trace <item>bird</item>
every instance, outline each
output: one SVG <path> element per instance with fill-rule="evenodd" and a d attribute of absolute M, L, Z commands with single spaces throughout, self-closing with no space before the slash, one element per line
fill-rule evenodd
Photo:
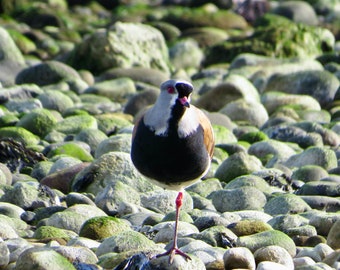
<path fill-rule="evenodd" d="M 190 256 L 180 250 L 177 244 L 177 239 L 180 209 L 183 203 L 184 189 L 200 180 L 209 171 L 214 149 L 214 134 L 212 126 L 208 118 L 204 112 L 191 104 L 191 96 L 194 89 L 193 85 L 187 81 L 171 79 L 164 82 L 160 85 L 160 92 L 154 104 L 137 118 L 132 132 L 131 155 L 131 160 L 138 171 L 154 184 L 168 190 L 173 190 L 178 192 L 175 203 L 176 207 L 175 221 L 173 241 L 171 247 L 166 252 L 156 255 L 155 257 L 169 256 L 169 264 L 172 264 L 176 254 L 180 255 L 187 260 L 191 260 Z"/>

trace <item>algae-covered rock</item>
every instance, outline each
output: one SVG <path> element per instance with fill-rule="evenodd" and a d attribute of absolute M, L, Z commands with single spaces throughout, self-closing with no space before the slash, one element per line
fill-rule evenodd
<path fill-rule="evenodd" d="M 254 252 L 260 248 L 267 246 L 274 245 L 276 245 L 285 248 L 291 256 L 295 256 L 296 252 L 296 247 L 292 239 L 281 231 L 273 230 L 270 230 L 262 232 L 246 236 L 242 236 L 237 239 L 236 244 L 237 246 L 250 248 L 249 249 L 253 252 Z"/>
<path fill-rule="evenodd" d="M 122 232 L 131 230 L 127 222 L 115 217 L 106 216 L 104 217 L 95 217 L 88 220 L 83 224 L 79 233 L 80 236 L 85 237 L 96 240 L 101 240 L 103 239 Z"/>
<path fill-rule="evenodd" d="M 311 210 L 310 206 L 302 199 L 298 196 L 293 194 L 283 194 L 278 196 L 277 196 L 269 200 L 264 207 L 264 211 L 269 214 L 271 215 L 275 215 L 291 213 L 300 213 L 305 212 L 309 210 Z"/>
<path fill-rule="evenodd" d="M 239 187 L 241 188 L 229 189 L 225 189 L 213 192 L 210 196 L 215 207 L 219 212 L 233 211 L 248 210 L 260 210 L 264 206 L 266 202 L 266 198 L 264 194 L 259 190 L 253 187 Z"/>
<path fill-rule="evenodd" d="M 18 141 L 26 145 L 34 145 L 38 144 L 39 140 L 39 138 L 35 135 L 29 131 L 22 127 L 2 127 L 4 128 L 0 128 L 0 139 L 3 139 L 10 138 L 14 140 Z"/>
<path fill-rule="evenodd" d="M 310 26 L 303 24 L 296 24 L 287 19 L 271 14 L 265 14 L 259 21 L 254 33 L 250 36 L 233 40 L 229 40 L 213 46 L 208 50 L 205 62 L 205 66 L 217 63 L 231 62 L 236 55 L 247 52 L 256 54 L 281 58 L 295 57 L 308 58 L 312 58 L 332 50 L 335 42 L 335 38 L 331 32 L 324 28 Z"/>
<path fill-rule="evenodd" d="M 42 240 L 58 239 L 60 238 L 66 240 L 64 241 L 68 241 L 71 237 L 70 233 L 67 233 L 66 230 L 50 226 L 42 226 L 38 228 L 37 229 L 34 233 L 33 237 L 37 239 Z"/>
<path fill-rule="evenodd" d="M 241 236 L 250 235 L 261 232 L 271 230 L 273 229 L 269 224 L 265 222 L 260 220 L 244 219 L 231 224 L 227 226 L 230 230 L 234 232 L 237 236 Z"/>
<path fill-rule="evenodd" d="M 141 233 L 132 230 L 130 231 L 125 231 L 110 237 L 104 239 L 100 246 L 98 248 L 95 255 L 99 256 L 105 254 L 109 252 L 124 252 L 134 250 L 149 250 L 155 247 L 155 243 L 149 239 Z"/>
<path fill-rule="evenodd" d="M 215 174 L 215 177 L 224 182 L 228 182 L 239 176 L 251 173 L 262 169 L 262 165 L 259 159 L 258 160 L 255 156 L 249 155 L 243 152 L 239 152 L 232 155 L 227 158 L 218 168 Z"/>
<path fill-rule="evenodd" d="M 42 247 L 34 247 L 26 250 L 19 256 L 16 262 L 16 265 L 14 269 L 18 270 L 21 269 L 31 270 L 42 269 L 50 269 L 52 264 L 55 269 L 75 270 L 75 267 L 66 258 L 50 248 Z"/>
<path fill-rule="evenodd" d="M 48 110 L 46 109 L 36 109 L 24 115 L 19 121 L 16 125 L 17 126 L 22 127 L 33 133 L 40 137 L 43 137 L 52 130 L 57 121 L 56 117 Z"/>
<path fill-rule="evenodd" d="M 55 125 L 55 130 L 66 134 L 76 134 L 80 132 L 84 129 L 92 128 L 93 129 L 97 129 L 98 127 L 97 121 L 93 116 L 89 115 L 77 115 L 73 116 L 70 116 L 59 122 Z"/>
<path fill-rule="evenodd" d="M 131 23 L 117 22 L 107 30 L 101 29 L 96 31 L 83 40 L 73 51 L 68 62 L 74 67 L 78 69 L 87 69 L 95 73 L 99 73 L 110 68 L 119 67 L 124 68 L 128 68 L 136 66 L 140 66 L 153 68 L 161 70 L 167 73 L 169 72 L 168 52 L 164 38 L 159 30 L 151 26 L 139 23 Z"/>
<path fill-rule="evenodd" d="M 47 155 L 49 158 L 60 155 L 65 155 L 76 158 L 82 161 L 91 161 L 94 159 L 93 158 L 89 152 L 87 151 L 80 145 L 75 142 L 66 142 L 49 151 Z"/>

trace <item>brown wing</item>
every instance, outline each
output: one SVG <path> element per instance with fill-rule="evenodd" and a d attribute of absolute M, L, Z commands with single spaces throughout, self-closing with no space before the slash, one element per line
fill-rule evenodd
<path fill-rule="evenodd" d="M 214 149 L 215 141 L 213 129 L 211 125 L 210 121 L 208 118 L 202 111 L 195 107 L 195 110 L 196 108 L 199 119 L 200 125 L 202 126 L 204 133 L 204 143 L 209 154 L 212 159 Z"/>
<path fill-rule="evenodd" d="M 132 140 L 133 140 L 136 134 L 137 128 L 140 122 L 141 121 L 148 110 L 149 109 L 145 109 L 143 110 L 142 110 L 138 113 L 137 114 L 134 119 L 134 125 L 132 135 Z"/>

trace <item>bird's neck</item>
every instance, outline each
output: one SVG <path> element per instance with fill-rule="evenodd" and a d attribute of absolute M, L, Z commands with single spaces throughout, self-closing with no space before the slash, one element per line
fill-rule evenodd
<path fill-rule="evenodd" d="M 174 106 L 172 107 L 171 112 L 170 118 L 168 124 L 168 134 L 170 135 L 174 135 L 178 136 L 178 131 L 179 123 L 183 116 L 187 108 L 180 104 L 180 103 L 177 99 L 176 102 Z"/>

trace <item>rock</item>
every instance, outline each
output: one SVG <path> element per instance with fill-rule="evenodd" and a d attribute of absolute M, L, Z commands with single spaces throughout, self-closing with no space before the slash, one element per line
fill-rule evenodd
<path fill-rule="evenodd" d="M 130 114 L 134 116 L 138 115 L 139 111 L 140 112 L 147 107 L 154 104 L 160 92 L 159 88 L 154 87 L 150 87 L 140 91 L 129 99 L 124 109 L 124 113 Z"/>
<path fill-rule="evenodd" d="M 46 109 L 36 109 L 24 115 L 16 125 L 17 126 L 22 127 L 36 135 L 40 137 L 43 137 L 49 133 L 53 128 L 57 121 L 56 117 L 48 110 Z"/>
<path fill-rule="evenodd" d="M 115 234 L 122 233 L 120 232 L 132 230 L 131 229 L 127 223 L 120 219 L 113 217 L 93 217 L 95 218 L 88 219 L 82 226 L 80 230 L 79 234 L 81 237 L 85 237 L 96 240 L 102 240 Z"/>
<path fill-rule="evenodd" d="M 102 82 L 98 82 L 88 88 L 83 92 L 86 94 L 93 94 L 106 97 L 113 101 L 124 102 L 131 96 L 136 93 L 136 90 L 135 85 L 132 79 L 128 78 L 116 78 L 118 79 L 106 80 Z"/>
<path fill-rule="evenodd" d="M 47 188 L 41 187 L 37 187 L 39 186 L 23 182 L 17 182 L 13 187 L 13 188 L 9 190 L 1 197 L 1 201 L 11 203 L 16 205 L 24 209 L 34 209 L 40 207 L 46 207 L 52 205 L 58 204 L 59 200 L 58 196 L 51 190 Z"/>
<path fill-rule="evenodd" d="M 25 61 L 23 56 L 19 49 L 5 28 L 1 27 L 0 30 L 0 49 L 1 47 L 0 54 L 0 63 L 1 61 L 0 70 L 0 85 L 11 86 L 15 84 L 15 77 L 25 66 Z"/>
<path fill-rule="evenodd" d="M 77 174 L 78 173 L 90 164 L 85 162 L 84 163 L 80 163 L 70 167 L 54 173 L 46 175 L 46 176 L 41 179 L 40 183 L 54 189 L 58 189 L 64 193 L 68 193 L 70 190 L 70 185 L 72 181 Z"/>
<path fill-rule="evenodd" d="M 81 162 L 74 162 L 74 159 L 78 159 L 79 161 L 88 162 L 92 161 L 94 159 L 93 158 L 89 152 L 85 150 L 82 144 L 75 142 L 66 142 L 58 145 L 52 149 L 51 148 L 48 152 L 48 149 L 46 154 L 48 158 L 57 157 L 61 155 L 63 155 L 74 158 L 72 164 L 79 163 Z"/>
<path fill-rule="evenodd" d="M 315 165 L 304 165 L 306 166 L 302 166 L 293 171 L 292 178 L 292 179 L 297 180 L 301 180 L 304 182 L 317 181 L 322 179 L 323 178 L 328 176 L 328 172 L 323 168 L 321 166 Z"/>
<path fill-rule="evenodd" d="M 6 88 L 1 88 L 0 95 L 0 103 L 5 103 L 12 100 L 22 100 L 24 101 L 28 99 L 33 99 L 44 92 L 43 91 L 42 89 L 36 85 L 32 84 L 24 84 L 22 85 L 18 85 Z"/>
<path fill-rule="evenodd" d="M 216 178 L 223 182 L 228 182 L 239 176 L 251 173 L 251 172 L 261 170 L 262 166 L 261 162 L 254 156 L 241 152 L 232 155 L 223 162 L 218 168 L 215 174 Z"/>
<path fill-rule="evenodd" d="M 285 3 L 281 3 L 275 8 L 271 11 L 275 14 L 277 14 L 288 18 L 295 22 L 314 26 L 318 25 L 318 19 L 315 11 L 311 5 L 307 2 L 301 1 L 290 1 Z"/>
<path fill-rule="evenodd" d="M 120 129 L 131 126 L 132 121 L 126 117 L 126 115 L 111 113 L 104 113 L 106 114 L 96 115 L 95 119 L 96 117 L 98 124 L 98 129 L 100 130 L 109 136 L 110 135 L 117 133 Z"/>
<path fill-rule="evenodd" d="M 5 215 L 12 218 L 20 219 L 22 215 L 25 211 L 25 210 L 18 206 L 17 205 L 5 202 L 0 202 L 0 214 Z"/>
<path fill-rule="evenodd" d="M 146 208 L 151 209 L 157 209 L 157 212 L 164 213 L 172 212 L 175 208 L 175 203 L 178 193 L 174 191 L 157 189 L 156 191 L 151 191 L 147 193 L 141 194 L 141 205 Z M 193 201 L 190 195 L 186 192 L 184 194 L 182 207 L 183 211 L 188 211 L 193 209 Z"/>
<path fill-rule="evenodd" d="M 220 182 L 215 178 L 210 178 L 203 181 L 200 181 L 186 188 L 186 191 L 190 192 L 194 192 L 198 194 L 203 197 L 207 197 L 208 195 L 214 191 L 223 189 L 222 188 L 222 186 Z"/>
<path fill-rule="evenodd" d="M 296 228 L 300 228 L 300 227 L 308 225 L 309 222 L 308 219 L 297 214 L 292 214 L 286 213 L 288 214 L 280 214 L 276 215 L 271 219 L 267 223 L 272 226 L 273 229 L 278 230 L 284 232 L 288 231 L 289 229 Z"/>
<path fill-rule="evenodd" d="M 175 256 L 173 264 L 169 265 L 169 260 L 167 256 L 164 256 L 150 261 L 149 265 L 150 265 L 151 269 L 160 270 L 180 270 L 193 269 L 202 270 L 206 269 L 206 268 L 203 262 L 197 257 L 190 254 L 191 260 L 186 260 L 181 256 Z"/>
<path fill-rule="evenodd" d="M 268 114 L 266 110 L 262 104 L 258 102 L 248 102 L 243 99 L 239 99 L 229 103 L 222 108 L 219 112 L 227 115 L 232 121 L 237 122 L 243 122 L 253 126 L 260 127 L 268 120 Z"/>
<path fill-rule="evenodd" d="M 77 174 L 76 178 L 72 181 L 72 190 L 78 192 L 80 191 L 85 192 L 85 191 L 96 195 L 96 194 L 117 181 L 120 181 L 141 192 L 146 192 L 154 189 L 154 186 L 140 175 L 133 165 L 129 153 L 117 152 L 109 152 L 95 160 L 87 167 Z"/>
<path fill-rule="evenodd" d="M 294 265 L 293 260 L 291 256 L 287 251 L 287 250 L 282 247 L 278 246 L 268 246 L 259 249 L 255 251 L 254 255 L 257 266 L 261 262 L 269 261 L 284 265 L 288 269 L 294 270 Z"/>
<path fill-rule="evenodd" d="M 313 209 L 322 210 L 328 212 L 336 212 L 340 210 L 340 204 L 339 199 L 326 196 L 313 195 L 309 195 L 301 196 L 300 194 L 300 198 L 301 198 Z"/>
<path fill-rule="evenodd" d="M 94 206 L 88 205 L 82 205 L 81 204 L 72 206 L 61 212 L 57 212 L 50 216 L 46 221 L 46 225 L 68 230 L 70 230 L 78 234 L 79 234 L 81 227 L 85 221 L 89 219 L 89 218 L 101 216 L 106 216 L 105 212 Z"/>
<path fill-rule="evenodd" d="M 35 98 L 31 98 L 31 99 L 24 100 L 20 99 L 13 99 L 8 101 L 5 105 L 8 110 L 15 113 L 28 113 L 34 110 L 38 109 L 42 109 L 43 105 L 42 105 L 41 101 Z"/>
<path fill-rule="evenodd" d="M 331 150 L 326 148 L 316 147 L 310 147 L 302 152 L 302 153 L 291 156 L 284 164 L 285 166 L 293 168 L 296 167 L 301 167 L 307 165 L 317 165 L 327 170 L 337 167 L 337 162 L 336 157 L 334 151 Z"/>
<path fill-rule="evenodd" d="M 94 252 L 89 249 L 89 248 L 85 247 L 65 246 L 60 246 L 53 249 L 71 262 L 76 262 L 79 264 L 91 264 L 95 265 L 98 261 L 98 259 Z"/>
<path fill-rule="evenodd" d="M 14 140 L 24 144 L 25 145 L 37 145 L 39 140 L 38 137 L 29 131 L 21 127 L 3 127 L 1 128 L 0 129 L 0 139 L 3 139 L 10 138 Z"/>
<path fill-rule="evenodd" d="M 196 105 L 201 108 L 205 109 L 209 111 L 217 111 L 221 109 L 229 103 L 235 101 L 239 99 L 243 99 L 247 102 L 257 102 L 260 100 L 258 92 L 254 86 L 249 80 L 242 76 L 235 74 L 231 74 L 225 78 L 222 82 L 218 84 L 204 94 L 197 100 Z"/>
<path fill-rule="evenodd" d="M 243 187 L 254 187 L 261 191 L 265 193 L 271 193 L 271 189 L 268 183 L 262 178 L 258 176 L 252 175 L 245 175 L 237 177 L 236 178 L 225 185 L 225 189 L 233 189 Z"/>
<path fill-rule="evenodd" d="M 130 68 L 136 66 L 158 69 L 169 74 L 168 59 L 168 52 L 164 38 L 159 30 L 153 27 L 144 24 L 117 22 L 107 30 L 97 30 L 81 42 L 74 50 L 69 60 L 70 65 L 78 69 L 88 69 L 94 73 L 98 73 L 113 68 Z M 106 48 L 110 48 L 108 51 Z"/>
<path fill-rule="evenodd" d="M 90 129 L 85 129 L 81 131 L 75 136 L 74 140 L 84 142 L 90 146 L 91 150 L 91 155 L 95 156 L 94 155 L 94 154 L 99 144 L 103 141 L 108 138 L 105 133 L 97 129 L 92 129 L 88 128 Z"/>
<path fill-rule="evenodd" d="M 332 226 L 327 237 L 327 243 L 331 248 L 335 249 L 339 249 L 340 243 L 339 239 L 340 237 L 339 232 L 340 224 L 340 220 L 337 220 Z"/>
<path fill-rule="evenodd" d="M 271 198 L 264 206 L 264 211 L 269 214 L 271 215 L 275 215 L 291 213 L 298 213 L 305 212 L 311 210 L 310 206 L 303 200 L 297 196 L 293 194 L 284 194 Z"/>
<path fill-rule="evenodd" d="M 10 252 L 5 242 L 1 242 L 0 245 L 0 266 L 3 267 L 7 266 L 9 264 L 10 258 Z"/>
<path fill-rule="evenodd" d="M 236 242 L 236 245 L 240 247 L 245 247 L 249 248 L 252 252 L 254 252 L 260 248 L 272 245 L 274 245 L 282 247 L 288 251 L 288 252 L 291 256 L 295 256 L 296 252 L 296 247 L 292 239 L 288 236 L 282 232 L 275 230 L 270 230 L 268 231 L 262 232 L 251 235 L 239 237 Z"/>
<path fill-rule="evenodd" d="M 252 187 L 242 187 L 240 188 L 221 190 L 212 193 L 210 196 L 215 207 L 217 211 L 222 212 L 230 211 L 249 210 L 257 210 L 261 209 L 266 203 L 266 198 L 264 194 L 256 188 Z"/>
<path fill-rule="evenodd" d="M 127 203 L 131 203 L 137 205 L 141 205 L 140 198 L 140 194 L 132 187 L 126 184 L 121 181 L 116 181 L 111 183 L 105 187 L 102 191 L 99 191 L 96 195 L 95 202 L 98 207 L 107 213 L 111 215 L 117 214 L 117 212 L 122 202 Z"/>
<path fill-rule="evenodd" d="M 60 91 L 56 90 L 48 90 L 38 96 L 38 98 L 45 109 L 54 110 L 59 111 L 57 112 L 63 113 L 68 109 L 73 107 L 74 103 L 70 97 L 64 93 Z"/>
<path fill-rule="evenodd" d="M 287 270 L 292 268 L 289 268 L 279 263 L 266 261 L 264 261 L 259 263 L 256 269 L 259 270 L 269 270 L 273 269 L 280 270 Z"/>
<path fill-rule="evenodd" d="M 71 81 L 75 79 L 81 79 L 77 71 L 71 67 L 59 61 L 51 60 L 52 61 L 47 61 L 27 68 L 23 70 L 17 75 L 16 80 L 16 84 L 28 84 L 33 83 L 42 86 L 49 85 L 57 83 L 61 81 Z"/>
<path fill-rule="evenodd" d="M 321 135 L 311 132 L 307 132 L 301 128 L 294 126 L 291 124 L 280 124 L 282 125 L 277 125 L 269 127 L 264 130 L 268 137 L 275 140 L 286 142 L 296 143 L 302 148 L 307 148 L 311 146 L 317 146 L 322 147 L 323 143 Z"/>
<path fill-rule="evenodd" d="M 210 227 L 217 226 L 221 225 L 226 226 L 230 224 L 230 221 L 220 216 L 202 216 L 197 218 L 196 218 L 194 222 L 193 222 L 195 226 L 200 230 L 198 231 L 202 231 Z"/>
<path fill-rule="evenodd" d="M 99 256 L 111 252 L 117 252 L 117 253 L 129 251 L 145 250 L 145 251 L 154 249 L 156 247 L 154 242 L 150 240 L 142 234 L 134 231 L 124 231 L 113 236 L 105 238 L 98 248 L 95 255 Z"/>
<path fill-rule="evenodd" d="M 156 243 L 167 243 L 173 240 L 174 232 L 174 228 L 173 226 L 174 222 L 168 222 L 170 221 L 166 222 L 162 222 L 156 225 L 152 228 L 152 233 L 156 235 L 155 236 L 152 240 Z M 189 223 L 182 221 L 180 221 L 178 225 L 178 237 L 182 237 L 189 236 L 189 235 L 199 233 L 198 229 L 193 225 Z"/>
<path fill-rule="evenodd" d="M 242 247 L 237 247 L 235 248 L 231 248 L 227 250 L 224 254 L 223 258 L 224 264 L 224 269 L 232 269 L 241 268 L 255 270 L 256 267 L 254 257 L 252 253 L 248 248 Z"/>
<path fill-rule="evenodd" d="M 117 134 L 119 135 L 112 136 L 99 142 L 95 150 L 95 155 L 94 153 L 95 158 L 98 158 L 103 155 L 109 152 L 115 151 L 117 152 L 121 152 L 130 153 L 131 145 L 131 135 L 129 134 Z"/>
<path fill-rule="evenodd" d="M 149 68 L 145 67 L 132 67 L 130 68 L 112 68 L 104 72 L 99 76 L 98 80 L 101 81 L 116 79 L 121 77 L 125 77 L 130 78 L 137 84 L 138 82 L 142 82 L 149 85 L 154 86 L 158 88 L 163 82 L 169 79 L 169 76 L 164 72 L 158 69 Z"/>
<path fill-rule="evenodd" d="M 196 239 L 201 240 L 214 247 L 220 247 L 225 248 L 234 246 L 235 242 L 236 242 L 237 236 L 230 230 L 229 229 L 222 225 L 217 225 L 219 226 L 214 226 L 206 229 L 198 234 L 190 236 Z"/>
<path fill-rule="evenodd" d="M 322 108 L 326 108 L 333 101 L 336 92 L 340 84 L 338 79 L 332 74 L 327 71 L 302 71 L 298 72 L 284 75 L 275 75 L 269 80 L 265 90 L 265 92 L 272 91 L 277 91 L 286 93 L 291 94 L 300 94 L 309 95 L 316 99 L 320 104 Z"/>
<path fill-rule="evenodd" d="M 44 240 L 59 239 L 63 239 L 64 241 L 68 241 L 71 237 L 70 232 L 67 232 L 66 230 L 50 226 L 42 226 L 38 228 L 37 229 L 34 233 L 33 237 L 40 240 Z"/>
<path fill-rule="evenodd" d="M 204 65 L 207 66 L 219 63 L 231 62 L 235 56 L 241 53 L 251 53 L 282 58 L 291 58 L 295 57 L 302 58 L 312 58 L 328 51 L 332 50 L 335 40 L 333 35 L 330 31 L 323 28 L 310 26 L 301 24 L 297 24 L 283 17 L 267 13 L 258 20 L 256 29 L 252 35 L 233 41 L 228 40 L 213 46 L 208 49 Z M 305 36 L 305 40 L 301 39 L 301 36 Z M 313 40 L 313 43 L 310 42 L 306 40 Z M 283 31 L 286 34 L 282 35 Z"/>
<path fill-rule="evenodd" d="M 169 53 L 170 60 L 174 67 L 178 69 L 191 70 L 191 69 L 196 70 L 200 67 L 204 57 L 203 52 L 198 45 L 198 44 L 195 40 L 191 39 L 184 39 L 177 42 L 170 48 Z"/>
<path fill-rule="evenodd" d="M 0 237 L 5 240 L 13 238 L 18 238 L 19 236 L 15 230 L 10 224 L 3 222 L 3 219 L 2 222 L 0 224 Z"/>
<path fill-rule="evenodd" d="M 60 156 L 57 160 L 57 158 L 55 158 L 56 160 L 49 170 L 49 174 L 50 174 L 66 169 L 82 163 L 81 160 L 75 157 L 73 157 L 67 156 L 67 151 L 65 151 L 66 156 L 61 155 Z M 57 149 L 59 148 L 54 148 Z"/>
<path fill-rule="evenodd" d="M 275 140 L 269 139 L 269 140 L 257 142 L 254 143 L 249 147 L 248 152 L 250 155 L 254 155 L 262 161 L 262 163 L 266 165 L 266 167 L 275 167 L 275 164 L 279 164 L 284 162 L 292 156 L 296 154 L 296 150 L 289 145 L 285 143 Z"/>
<path fill-rule="evenodd" d="M 257 233 L 273 229 L 270 225 L 260 220 L 250 219 L 245 219 L 230 224 L 226 227 L 229 229 L 234 232 L 237 236 L 251 235 Z"/>
<path fill-rule="evenodd" d="M 3 185 L 11 185 L 13 177 L 10 170 L 9 169 L 5 164 L 1 163 L 0 164 L 0 184 Z"/>
<path fill-rule="evenodd" d="M 308 95 L 294 94 L 288 94 L 280 92 L 271 91 L 264 93 L 261 97 L 261 102 L 266 109 L 269 115 L 278 110 L 281 107 L 286 106 L 290 106 L 294 105 L 301 110 L 307 110 L 320 111 L 321 109 L 319 102 L 313 97 Z"/>
<path fill-rule="evenodd" d="M 301 195 L 318 195 L 334 197 L 338 197 L 340 194 L 340 187 L 339 183 L 335 182 L 327 181 L 312 181 L 305 184 L 299 189 L 298 194 Z"/>
<path fill-rule="evenodd" d="M 55 251 L 50 248 L 40 247 L 35 247 L 26 250 L 21 254 L 16 262 L 15 270 L 23 269 L 32 270 L 39 268 L 44 269 L 48 269 L 52 265 L 58 269 L 73 270 L 75 269 L 73 265 L 64 257 Z"/>
<path fill-rule="evenodd" d="M 332 226 L 340 219 L 340 215 L 337 213 L 327 213 L 323 211 L 321 211 L 313 210 L 316 212 L 313 212 L 308 215 L 309 223 L 311 225 L 315 227 L 319 235 L 327 236 L 329 233 Z M 306 216 L 308 213 L 307 211 Z"/>
<path fill-rule="evenodd" d="M 98 127 L 97 119 L 90 115 L 76 115 L 74 116 L 70 116 L 65 118 L 61 121 L 56 124 L 55 129 L 56 131 L 61 132 L 67 134 L 76 134 L 80 132 L 84 129 L 97 129 Z"/>
<path fill-rule="evenodd" d="M 86 204 L 90 205 L 95 206 L 93 199 L 90 194 L 88 195 L 83 194 L 79 193 L 71 192 L 67 194 L 65 198 L 65 201 L 68 207 L 78 204 Z"/>

